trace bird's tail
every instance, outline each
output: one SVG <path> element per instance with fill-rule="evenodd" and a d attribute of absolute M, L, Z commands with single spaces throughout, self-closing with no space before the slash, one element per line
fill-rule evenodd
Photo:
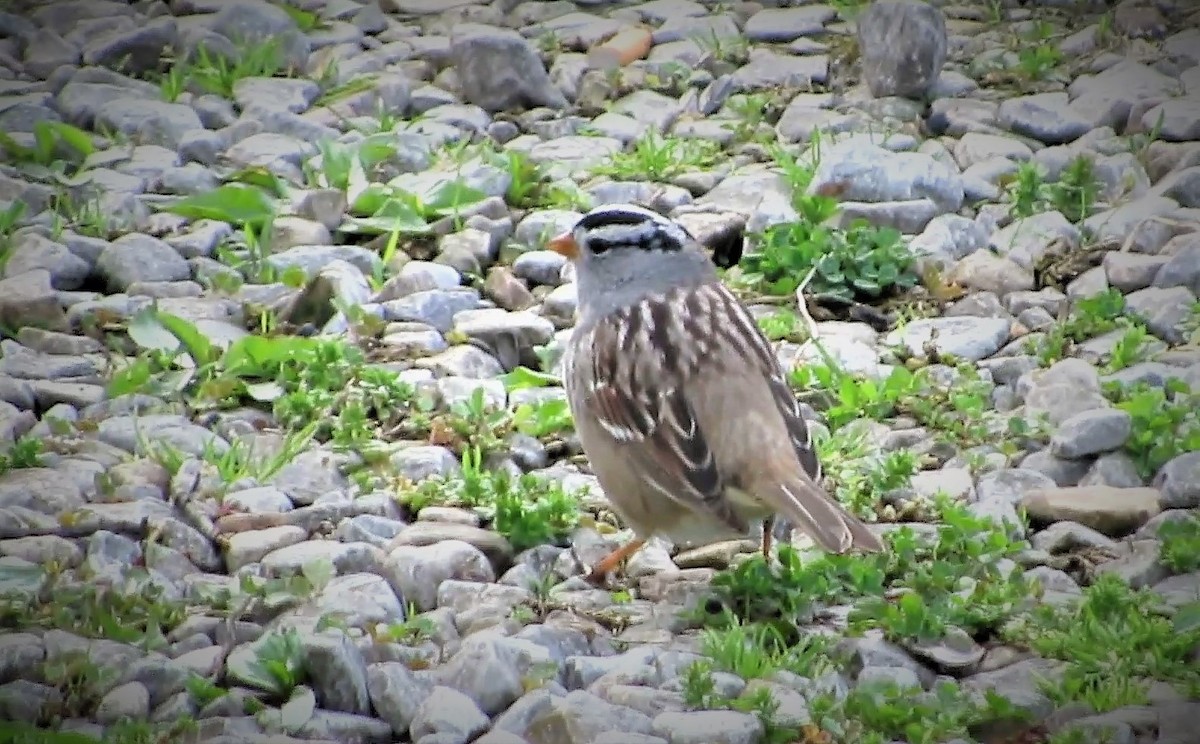
<path fill-rule="evenodd" d="M 840 554 L 852 550 L 864 552 L 881 552 L 884 548 L 882 540 L 866 524 L 850 513 L 811 479 L 802 474 L 759 481 L 758 496 L 799 529 L 807 534 L 825 551 Z"/>

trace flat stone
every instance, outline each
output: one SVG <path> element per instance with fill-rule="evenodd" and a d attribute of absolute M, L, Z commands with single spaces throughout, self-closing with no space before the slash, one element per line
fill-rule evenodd
<path fill-rule="evenodd" d="M 1131 533 L 1160 512 L 1160 492 L 1154 488 L 1123 488 L 1095 485 L 1089 486 L 1031 490 L 1022 497 L 1021 503 L 1034 519 L 1046 522 L 1073 521 L 1111 536 L 1119 536 Z"/>

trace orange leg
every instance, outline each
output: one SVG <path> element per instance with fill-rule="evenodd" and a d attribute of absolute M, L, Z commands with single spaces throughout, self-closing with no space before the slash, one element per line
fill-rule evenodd
<path fill-rule="evenodd" d="M 771 550 L 773 546 L 773 529 L 775 521 L 775 516 L 770 516 L 765 519 L 763 523 L 763 527 L 761 551 L 764 558 L 769 564 L 771 557 Z"/>
<path fill-rule="evenodd" d="M 634 539 L 615 550 L 596 563 L 587 576 L 588 581 L 594 583 L 602 583 L 607 575 L 612 571 L 623 561 L 634 553 L 644 545 L 645 539 Z"/>

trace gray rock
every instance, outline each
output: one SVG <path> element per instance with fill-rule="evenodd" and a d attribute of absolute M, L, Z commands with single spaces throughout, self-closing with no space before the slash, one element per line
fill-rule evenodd
<path fill-rule="evenodd" d="M 438 735 L 438 741 L 447 744 L 468 744 L 488 728 L 489 719 L 470 698 L 457 690 L 439 685 L 433 688 L 416 710 L 410 729 L 410 735 L 414 741 L 424 741 L 423 737 Z"/>
<path fill-rule="evenodd" d="M 1103 408 L 1083 411 L 1064 420 L 1052 437 L 1050 443 L 1050 450 L 1055 456 L 1070 459 L 1076 459 L 1117 449 L 1124 445 L 1132 432 L 1132 416 L 1124 410 Z"/>
<path fill-rule="evenodd" d="M 116 28 L 88 41 L 83 47 L 82 58 L 83 64 L 113 67 L 119 66 L 130 74 L 139 74 L 158 69 L 163 51 L 175 44 L 177 37 L 177 21 L 168 16 L 156 18 L 130 28 Z"/>
<path fill-rule="evenodd" d="M 602 733 L 615 734 L 650 735 L 653 729 L 652 719 L 644 714 L 625 707 L 613 705 L 591 693 L 581 690 L 574 690 L 564 696 L 550 699 L 550 708 L 533 718 L 526 731 L 521 732 L 531 744 L 554 744 L 571 741 L 592 741 Z"/>
<path fill-rule="evenodd" d="M 465 24 L 455 27 L 451 45 L 451 56 L 463 88 L 464 100 L 478 105 L 488 111 L 495 112 L 520 107 L 546 106 L 552 108 L 564 108 L 568 102 L 553 84 L 538 54 L 528 41 L 513 31 L 476 24 Z"/>
<path fill-rule="evenodd" d="M 1187 452 L 1177 456 L 1163 465 L 1155 477 L 1152 485 L 1163 493 L 1161 501 L 1164 508 L 1171 509 L 1187 508 L 1192 509 L 1200 507 L 1200 452 Z"/>
<path fill-rule="evenodd" d="M 752 744 L 759 741 L 763 734 L 763 724 L 756 715 L 729 710 L 704 710 L 683 712 L 663 712 L 654 718 L 653 731 L 674 744 Z"/>
<path fill-rule="evenodd" d="M 920 99 L 926 95 L 938 79 L 947 55 L 947 35 L 945 19 L 941 9 L 918 0 L 881 0 L 870 4 L 857 19 L 857 32 L 864 79 L 872 95 L 876 97 L 897 96 Z"/>
<path fill-rule="evenodd" d="M 54 331 L 67 331 L 68 321 L 58 294 L 52 284 L 53 276 L 48 270 L 39 268 L 19 274 L 9 274 L 0 281 L 0 323 L 10 328 L 37 328 Z"/>
<path fill-rule="evenodd" d="M 101 103 L 94 113 L 95 123 L 147 144 L 156 144 L 173 149 L 179 146 L 185 133 L 203 127 L 196 112 L 186 105 L 161 101 L 147 100 L 125 96 Z"/>
<path fill-rule="evenodd" d="M 133 233 L 122 236 L 111 243 L 98 257 L 96 269 L 111 290 L 118 292 L 123 291 L 135 282 L 168 281 L 180 281 L 190 277 L 191 272 L 186 260 L 166 243 L 151 236 Z"/>
<path fill-rule="evenodd" d="M 1185 339 L 1183 324 L 1186 319 L 1190 317 L 1197 298 L 1190 289 L 1178 285 L 1169 288 L 1151 287 L 1134 292 L 1126 296 L 1126 305 L 1129 311 L 1144 319 L 1149 330 L 1164 341 L 1173 344 L 1182 343 Z"/>
<path fill-rule="evenodd" d="M 394 548 L 388 556 L 384 569 L 386 577 L 398 595 L 413 603 L 422 611 L 432 609 L 436 606 L 438 585 L 448 579 L 488 582 L 495 581 L 496 575 L 488 558 L 479 548 L 460 540 L 446 540 L 430 545 L 401 545 Z"/>
<path fill-rule="evenodd" d="M 1078 139 L 1093 128 L 1093 122 L 1069 107 L 1067 93 L 1039 93 L 1006 99 L 1001 103 L 997 112 L 998 123 L 1019 135 L 1026 136 L 1051 145 L 1069 143 Z"/>
<path fill-rule="evenodd" d="M 825 6 L 782 8 L 766 8 L 758 11 L 747 19 L 743 31 L 751 41 L 779 43 L 793 41 L 799 37 L 818 35 L 824 31 L 825 24 L 832 20 L 836 14 L 832 8 Z"/>
<path fill-rule="evenodd" d="M 926 343 L 932 344 L 939 353 L 970 361 L 977 361 L 993 355 L 1008 340 L 1011 325 L 1009 321 L 999 318 L 948 317 L 917 320 L 889 334 L 884 342 L 888 344 L 903 344 L 913 355 L 924 356 Z"/>

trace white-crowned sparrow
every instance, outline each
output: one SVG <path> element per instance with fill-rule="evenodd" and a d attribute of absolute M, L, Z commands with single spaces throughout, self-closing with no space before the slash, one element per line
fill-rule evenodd
<path fill-rule="evenodd" d="M 881 539 L 819 486 L 821 468 L 796 400 L 770 344 L 739 300 L 724 286 L 704 250 L 680 224 L 639 206 L 620 204 L 593 208 L 568 231 L 550 240 L 547 246 L 575 262 L 579 319 L 564 355 L 564 383 L 582 447 L 613 508 L 634 534 L 634 539 L 594 564 L 588 579 L 600 580 L 655 533 L 674 541 L 703 543 L 748 536 L 752 520 L 764 522 L 762 551 L 769 556 L 774 515 L 781 515 L 829 552 L 882 550 Z"/>

